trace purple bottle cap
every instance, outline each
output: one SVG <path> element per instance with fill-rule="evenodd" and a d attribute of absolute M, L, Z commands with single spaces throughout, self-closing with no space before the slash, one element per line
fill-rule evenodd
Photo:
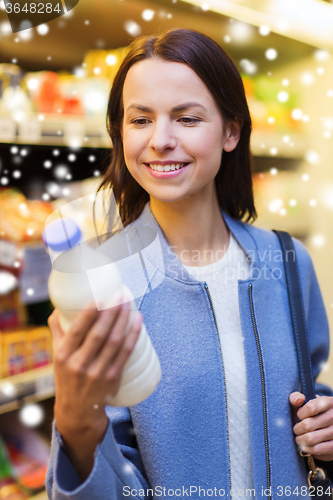
<path fill-rule="evenodd" d="M 42 238 L 45 244 L 55 251 L 62 251 L 67 250 L 73 247 L 80 241 L 82 234 L 80 229 L 74 221 L 70 219 L 62 218 L 47 225 L 44 231 L 43 230 Z"/>

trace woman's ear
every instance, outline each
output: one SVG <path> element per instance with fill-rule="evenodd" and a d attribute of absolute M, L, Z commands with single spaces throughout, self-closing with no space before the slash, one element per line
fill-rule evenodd
<path fill-rule="evenodd" d="M 226 152 L 230 152 L 234 150 L 236 147 L 239 141 L 244 121 L 242 118 L 236 117 L 231 121 L 226 124 L 226 129 L 225 142 L 223 148 Z"/>

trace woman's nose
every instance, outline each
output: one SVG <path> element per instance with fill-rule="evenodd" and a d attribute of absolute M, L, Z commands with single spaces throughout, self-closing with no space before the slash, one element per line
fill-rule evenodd
<path fill-rule="evenodd" d="M 150 147 L 158 151 L 163 151 L 166 149 L 173 149 L 177 146 L 177 142 L 171 123 L 156 123 L 152 130 L 152 135 L 150 139 Z"/>

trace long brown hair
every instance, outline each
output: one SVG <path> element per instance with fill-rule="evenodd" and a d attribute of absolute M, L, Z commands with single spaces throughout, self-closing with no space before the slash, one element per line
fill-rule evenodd
<path fill-rule="evenodd" d="M 141 36 L 133 41 L 114 79 L 109 98 L 107 113 L 107 128 L 113 144 L 111 162 L 98 189 L 112 188 L 124 228 L 139 217 L 150 198 L 149 193 L 140 186 L 127 169 L 124 158 L 121 131 L 123 116 L 123 89 L 125 78 L 131 66 L 140 61 L 155 57 L 168 61 L 185 63 L 201 78 L 213 96 L 225 121 L 229 121 L 237 117 L 242 118 L 244 122 L 240 139 L 235 149 L 230 152 L 223 152 L 220 168 L 215 178 L 215 183 L 220 207 L 233 218 L 241 219 L 247 215 L 246 222 L 255 220 L 257 216 L 254 204 L 252 180 L 252 156 L 250 150 L 250 137 L 252 124 L 241 76 L 234 63 L 222 48 L 210 38 L 197 31 L 184 29 L 172 29 L 158 36 Z"/>

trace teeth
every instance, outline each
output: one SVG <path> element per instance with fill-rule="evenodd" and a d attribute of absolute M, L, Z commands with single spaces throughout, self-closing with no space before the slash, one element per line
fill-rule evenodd
<path fill-rule="evenodd" d="M 162 165 L 148 164 L 151 169 L 158 171 L 164 171 L 177 170 L 183 167 L 187 163 L 180 163 L 178 164 L 170 164 L 163 166 Z"/>

